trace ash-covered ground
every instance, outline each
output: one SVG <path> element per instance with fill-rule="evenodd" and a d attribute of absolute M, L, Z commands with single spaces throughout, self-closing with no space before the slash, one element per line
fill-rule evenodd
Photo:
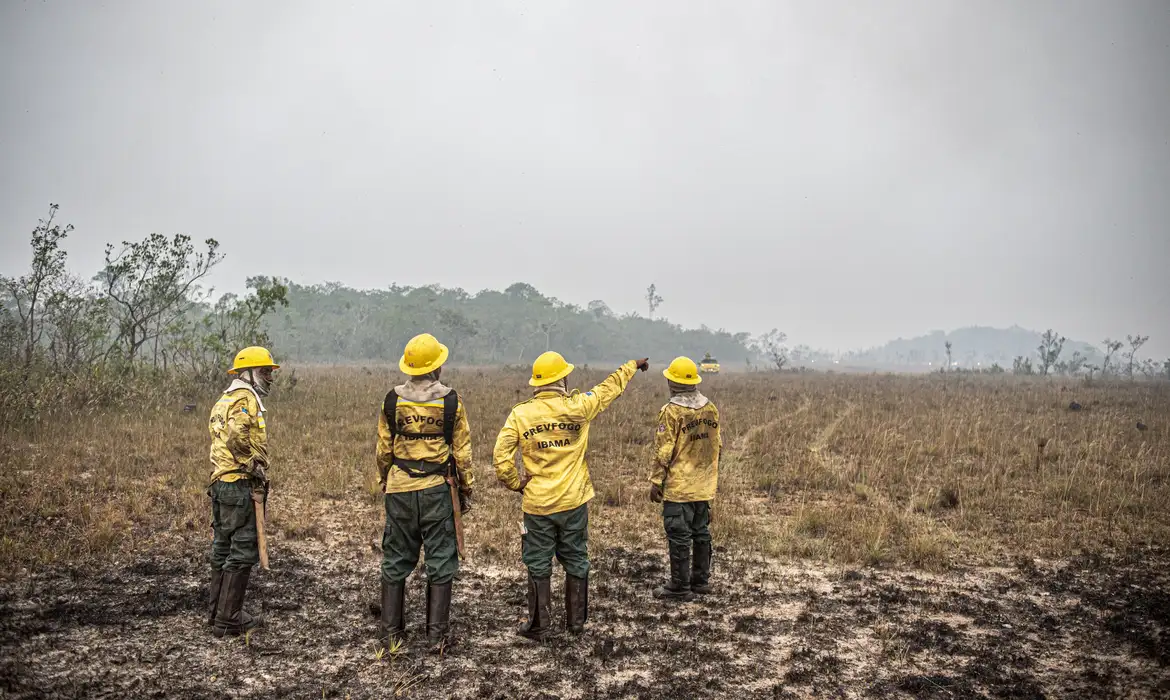
<path fill-rule="evenodd" d="M 525 611 L 523 568 L 466 563 L 456 588 L 452 613 L 457 642 L 440 655 L 426 652 L 421 641 L 376 659 L 371 604 L 377 596 L 377 552 L 326 550 L 307 540 L 284 545 L 272 571 L 254 573 L 249 608 L 265 612 L 266 624 L 245 640 L 215 640 L 205 622 L 206 568 L 195 548 L 184 558 L 149 556 L 103 568 L 47 571 L 0 585 L 0 698 L 78 697 L 623 698 L 735 697 L 739 699 L 825 697 L 1034 698 L 1170 697 L 1170 551 L 1147 551 L 1124 558 L 1083 557 L 1064 562 L 1020 561 L 1015 567 L 930 574 L 898 569 L 832 569 L 806 562 L 773 562 L 717 548 L 713 595 L 686 604 L 656 602 L 649 592 L 665 578 L 665 553 L 614 549 L 595 551 L 587 634 L 538 645 L 513 634 Z M 422 626 L 423 582 L 416 576 L 407 595 L 411 626 Z M 562 596 L 559 576 L 554 578 L 554 599 Z"/>

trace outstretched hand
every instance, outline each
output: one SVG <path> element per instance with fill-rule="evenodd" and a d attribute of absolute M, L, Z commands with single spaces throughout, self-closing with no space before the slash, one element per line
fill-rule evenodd
<path fill-rule="evenodd" d="M 636 361 L 635 360 L 637 369 L 643 372 L 647 371 L 649 369 L 649 365 L 648 358 L 644 358 Z"/>

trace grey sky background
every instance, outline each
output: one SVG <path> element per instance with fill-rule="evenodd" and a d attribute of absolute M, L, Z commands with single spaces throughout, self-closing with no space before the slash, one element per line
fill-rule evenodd
<path fill-rule="evenodd" d="M 644 288 L 655 281 L 665 301 L 660 312 L 677 323 L 759 332 L 777 325 L 795 342 L 839 350 L 970 324 L 1054 329 L 1083 341 L 1140 332 L 1153 336 L 1144 355 L 1170 356 L 1170 2 L 1149 1 L 613 2 L 40 2 L 5 0 L 0 12 L 0 274 L 19 274 L 28 263 L 28 235 L 51 201 L 61 204 L 60 220 L 77 226 L 68 246 L 71 270 L 88 275 L 98 270 L 103 244 L 159 232 L 218 238 L 229 252 L 212 281 L 219 290 L 239 290 L 248 274 L 277 274 L 307 283 L 334 280 L 358 287 L 439 283 L 474 291 L 525 281 L 569 303 L 601 298 L 618 311 L 645 311 Z"/>

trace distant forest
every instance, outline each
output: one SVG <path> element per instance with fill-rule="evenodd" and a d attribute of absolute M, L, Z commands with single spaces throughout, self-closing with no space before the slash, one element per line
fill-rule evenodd
<path fill-rule="evenodd" d="M 644 356 L 668 359 L 683 354 L 699 360 L 708 351 L 723 363 L 743 364 L 753 355 L 748 334 L 708 329 L 686 329 L 665 320 L 647 318 L 633 313 L 617 315 L 601 300 L 592 301 L 584 308 L 545 296 L 529 284 L 515 283 L 503 291 L 485 290 L 475 294 L 433 285 L 422 287 L 393 286 L 379 290 L 359 290 L 332 283 L 310 286 L 288 283 L 287 305 L 265 317 L 266 329 L 274 348 L 290 361 L 331 362 L 392 362 L 398 359 L 406 342 L 417 333 L 431 332 L 451 348 L 453 364 L 526 364 L 549 348 L 562 353 L 572 362 L 617 362 Z"/>

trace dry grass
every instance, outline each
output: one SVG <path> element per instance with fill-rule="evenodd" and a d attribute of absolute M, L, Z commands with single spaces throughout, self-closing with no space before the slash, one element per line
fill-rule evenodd
<path fill-rule="evenodd" d="M 1100 385 L 975 377 L 917 377 L 759 374 L 714 376 L 702 386 L 722 411 L 726 444 L 714 526 L 716 539 L 771 555 L 867 564 L 902 563 L 941 569 L 957 563 L 1008 561 L 1018 556 L 1062 557 L 1078 551 L 1118 550 L 1167 539 L 1170 529 L 1170 384 Z M 206 542 L 210 530 L 206 498 L 208 397 L 195 411 L 134 411 L 46 423 L 32 433 L 0 432 L 0 460 L 5 476 L 0 492 L 0 569 L 10 576 L 27 567 Z M 373 460 L 375 420 L 380 400 L 399 376 L 388 368 L 303 369 L 298 386 L 269 400 L 274 486 L 270 506 L 274 547 L 283 539 L 314 539 L 332 527 L 359 531 L 376 543 L 383 519 Z M 628 392 L 593 427 L 590 460 L 597 497 L 591 511 L 592 547 L 645 546 L 662 538 L 658 507 L 648 503 L 646 473 L 657 411 L 664 400 L 662 379 L 651 373 L 637 376 Z M 529 396 L 519 371 L 453 369 L 446 378 L 464 394 L 472 422 L 477 472 L 477 505 L 467 524 L 470 557 L 519 565 L 519 499 L 496 483 L 489 457 L 496 433 L 512 404 Z M 578 384 L 599 380 L 601 372 L 580 372 Z M 1087 408 L 1075 413 L 1066 409 L 1073 398 Z"/>

